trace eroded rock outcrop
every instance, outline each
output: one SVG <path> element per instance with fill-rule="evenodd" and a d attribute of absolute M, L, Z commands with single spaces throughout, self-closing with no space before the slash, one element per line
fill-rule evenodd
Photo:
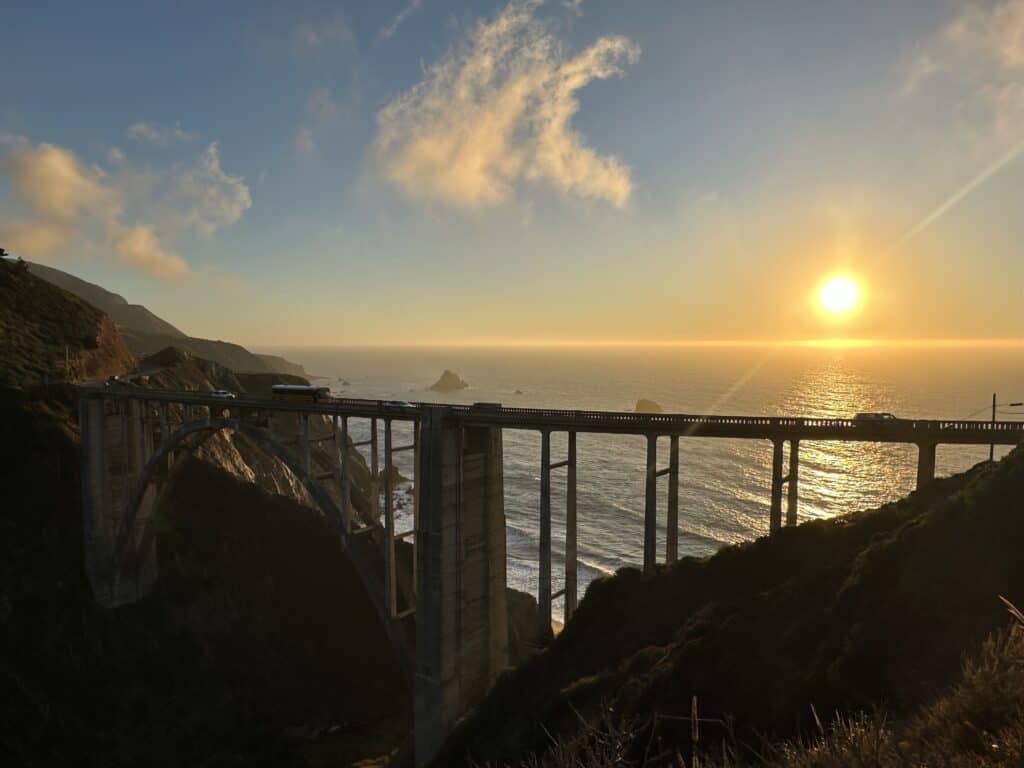
<path fill-rule="evenodd" d="M 451 392 L 461 390 L 469 387 L 469 384 L 456 373 L 447 368 L 439 378 L 429 389 L 439 392 Z"/>
<path fill-rule="evenodd" d="M 649 414 L 662 413 L 663 409 L 660 404 L 653 400 L 645 398 L 639 398 L 634 409 L 636 413 L 647 413 Z"/>

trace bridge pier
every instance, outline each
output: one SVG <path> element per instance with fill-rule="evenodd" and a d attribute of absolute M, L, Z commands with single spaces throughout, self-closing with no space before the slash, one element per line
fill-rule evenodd
<path fill-rule="evenodd" d="M 552 582 L 551 503 L 551 464 L 550 431 L 544 430 L 541 434 L 542 439 L 541 454 L 539 545 L 538 602 L 538 637 L 547 637 L 551 635 L 552 605 Z"/>
<path fill-rule="evenodd" d="M 780 439 L 774 439 L 773 444 L 772 479 L 771 490 L 769 533 L 773 534 L 782 528 L 782 487 L 785 481 L 782 470 L 784 441 Z"/>
<path fill-rule="evenodd" d="M 791 438 L 790 443 L 789 471 L 787 478 L 787 496 L 786 527 L 795 526 L 798 522 L 798 495 L 799 473 L 799 456 L 800 440 Z"/>
<path fill-rule="evenodd" d="M 656 547 L 657 521 L 657 435 L 648 433 L 647 437 L 646 460 L 644 532 L 644 548 L 643 567 L 644 573 L 652 573 L 655 569 L 657 561 Z"/>
<path fill-rule="evenodd" d="M 445 407 L 424 407 L 420 420 L 418 509 L 419 525 L 416 536 L 417 602 L 415 701 L 415 764 L 422 767 L 432 759 L 459 718 L 481 699 L 508 663 L 508 626 L 506 596 L 505 524 L 503 502 L 502 451 L 501 428 L 460 427 Z"/>
<path fill-rule="evenodd" d="M 679 484 L 679 435 L 672 435 L 670 439 L 670 452 L 668 490 L 668 502 L 666 528 L 666 563 L 674 563 L 678 558 L 678 506 Z"/>
<path fill-rule="evenodd" d="M 575 612 L 578 602 L 577 562 L 578 556 L 577 541 L 576 464 L 576 432 L 568 432 L 567 465 L 566 506 L 564 615 L 564 622 L 568 623 Z"/>
<path fill-rule="evenodd" d="M 937 444 L 933 443 L 918 443 L 918 458 L 916 484 L 916 490 L 920 490 L 934 479 L 935 475 L 936 452 Z"/>

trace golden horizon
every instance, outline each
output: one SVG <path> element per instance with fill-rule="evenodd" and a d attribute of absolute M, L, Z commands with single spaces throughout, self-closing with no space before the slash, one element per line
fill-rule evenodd
<path fill-rule="evenodd" d="M 849 349 L 874 348 L 969 349 L 1024 348 L 1024 337 L 1014 338 L 860 338 L 826 337 L 797 339 L 531 339 L 504 339 L 490 340 L 474 339 L 419 342 L 415 341 L 403 342 L 321 344 L 251 343 L 252 348 L 301 349 L 337 349 L 341 348 L 370 349 L 477 348 L 700 348 L 822 348 Z"/>

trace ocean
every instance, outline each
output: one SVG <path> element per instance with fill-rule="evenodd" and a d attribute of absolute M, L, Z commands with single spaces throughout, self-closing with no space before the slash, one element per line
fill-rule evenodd
<path fill-rule="evenodd" d="M 481 401 L 528 407 L 632 410 L 640 397 L 655 400 L 665 411 L 710 414 L 848 417 L 859 411 L 885 411 L 909 418 L 989 418 L 993 391 L 1001 402 L 1024 401 L 1024 350 L 1017 348 L 950 349 L 747 347 L 647 347 L 636 349 L 611 348 L 475 349 L 451 348 L 292 348 L 271 350 L 301 364 L 341 396 L 466 403 Z M 767 533 L 772 450 L 769 441 L 682 438 L 680 450 L 679 554 L 707 555 L 728 544 L 752 539 Z M 582 435 L 578 436 L 578 530 L 580 595 L 591 579 L 642 562 L 645 444 L 641 437 Z M 825 518 L 877 506 L 912 491 L 916 473 L 915 446 L 810 441 L 801 443 L 799 520 Z M 503 437 L 509 586 L 537 594 L 540 436 L 535 432 L 506 430 Z M 553 589 L 561 589 L 564 560 L 564 472 L 552 472 Z M 988 457 L 988 447 L 939 446 L 937 474 L 957 473 Z M 471 385 L 467 390 L 441 396 L 428 389 L 446 368 L 453 370 Z M 665 483 L 659 487 L 659 560 L 664 556 Z M 565 457 L 565 434 L 552 435 L 552 461 Z M 1024 408 L 1000 407 L 999 419 L 1023 419 Z M 398 469 L 411 478 L 411 453 L 396 455 Z M 408 497 L 401 500 L 399 527 L 407 526 Z M 659 443 L 659 467 L 667 464 L 668 440 Z M 352 423 L 356 440 L 368 435 L 369 425 Z M 396 425 L 396 445 L 412 437 Z M 1009 450 L 996 446 L 997 457 Z"/>

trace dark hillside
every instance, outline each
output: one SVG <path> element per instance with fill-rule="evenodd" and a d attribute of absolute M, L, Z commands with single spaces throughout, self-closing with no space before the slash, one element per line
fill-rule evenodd
<path fill-rule="evenodd" d="M 1024 524 L 1024 451 L 1019 449 L 997 465 L 981 465 L 962 475 L 939 481 L 897 503 L 836 520 L 810 523 L 749 544 L 731 547 L 706 560 L 687 559 L 649 578 L 632 569 L 592 584 L 574 619 L 548 651 L 503 679 L 480 708 L 452 738 L 441 764 L 462 764 L 470 753 L 480 759 L 517 760 L 551 745 L 546 732 L 566 737 L 579 729 L 577 711 L 591 717 L 603 701 L 622 716 L 689 715 L 692 695 L 698 696 L 703 717 L 733 717 L 738 734 L 756 742 L 754 734 L 794 735 L 811 723 L 811 704 L 821 713 L 871 710 L 881 705 L 897 715 L 929 701 L 948 686 L 959 672 L 961 655 L 1007 621 L 999 594 L 1022 603 L 1024 596 Z M 682 744 L 690 737 L 688 722 L 659 734 Z M 721 738 L 723 730 L 708 726 L 704 738 Z"/>
<path fill-rule="evenodd" d="M 168 490 L 164 525 L 158 544 L 161 577 L 151 598 L 110 612 L 95 605 L 83 570 L 77 446 L 71 402 L 31 400 L 17 391 L 0 392 L 0 415 L 4 428 L 0 451 L 0 765 L 308 765 L 311 752 L 366 756 L 365 742 L 381 732 L 396 734 L 368 754 L 385 754 L 407 725 L 407 695 L 372 611 L 335 540 L 318 517 L 291 499 L 270 494 L 196 459 L 185 463 Z"/>
<path fill-rule="evenodd" d="M 199 338 L 189 336 L 142 305 L 130 304 L 124 297 L 61 270 L 44 265 L 26 262 L 27 269 L 37 277 L 75 295 L 104 312 L 115 322 L 131 352 L 140 357 L 152 354 L 169 346 L 185 349 L 197 357 L 216 362 L 236 372 L 279 373 L 306 376 L 302 366 L 276 356 L 253 353 L 240 345 L 225 341 Z"/>

